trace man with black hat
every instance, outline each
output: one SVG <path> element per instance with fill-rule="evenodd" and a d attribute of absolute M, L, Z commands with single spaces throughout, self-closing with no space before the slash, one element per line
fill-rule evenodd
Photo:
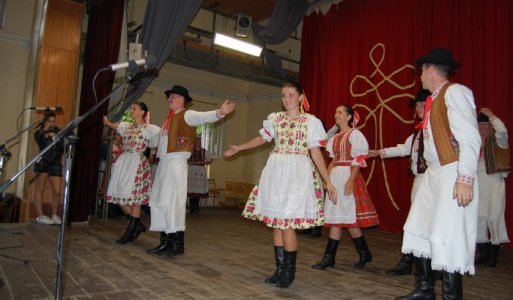
<path fill-rule="evenodd" d="M 478 126 L 482 141 L 477 173 L 479 188 L 479 213 L 477 235 L 477 247 L 479 256 L 475 261 L 476 264 L 483 264 L 490 267 L 495 267 L 499 250 L 500 244 L 509 242 L 505 220 L 505 202 L 506 198 L 505 179 L 510 171 L 510 153 L 508 143 L 508 132 L 503 122 L 488 108 L 481 108 L 478 118 Z"/>
<path fill-rule="evenodd" d="M 410 156 L 410 170 L 415 176 L 411 193 L 411 201 L 413 201 L 416 190 L 417 190 L 427 166 L 423 156 L 423 140 L 421 126 L 417 126 L 414 131 L 406 140 L 404 144 L 399 144 L 394 147 L 390 147 L 378 150 L 369 150 L 369 157 L 375 157 L 379 156 L 383 159 L 386 158 Z M 413 254 L 403 254 L 398 264 L 393 268 L 386 271 L 386 274 L 396 276 L 412 274 Z M 420 89 L 415 96 L 410 102 L 415 108 L 416 117 L 420 120 L 422 120 L 424 116 L 424 110 L 426 98 L 431 94 L 428 90 Z"/>
<path fill-rule="evenodd" d="M 417 66 L 422 69 L 421 79 L 423 87 L 432 93 L 426 100 L 424 117 L 421 126 L 423 133 L 424 157 L 428 167 L 415 194 L 404 229 L 402 252 L 406 254 L 413 254 L 416 272 L 416 288 L 408 295 L 396 299 L 435 299 L 434 288 L 435 278 L 433 269 L 443 271 L 443 299 L 463 299 L 462 273 L 475 274 L 474 258 L 478 211 L 478 188 L 475 180 L 481 140 L 477 127 L 475 105 L 472 91 L 463 85 L 450 83 L 448 79 L 452 70 L 461 67 L 459 63 L 453 60 L 452 53 L 449 49 L 436 48 L 427 55 L 417 60 Z"/>
<path fill-rule="evenodd" d="M 169 104 L 170 112 L 163 125 L 161 131 L 157 154 L 160 161 L 156 172 L 150 197 L 151 219 L 150 231 L 160 231 L 160 244 L 156 247 L 146 251 L 151 254 L 172 256 L 184 254 L 184 239 L 187 191 L 188 160 L 194 147 L 196 126 L 208 123 L 214 123 L 235 110 L 235 104 L 227 100 L 217 110 L 206 112 L 200 112 L 186 109 L 185 106 L 193 100 L 189 95 L 188 90 L 182 86 L 176 85 L 169 90 L 165 91 Z"/>

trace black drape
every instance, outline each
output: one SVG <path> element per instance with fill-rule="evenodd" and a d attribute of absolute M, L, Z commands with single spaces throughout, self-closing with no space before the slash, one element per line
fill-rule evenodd
<path fill-rule="evenodd" d="M 257 23 L 252 23 L 252 30 L 256 40 L 262 43 L 273 44 L 278 44 L 287 40 L 292 33 L 297 27 L 302 20 L 306 13 L 309 5 L 303 0 L 277 0 L 271 17 L 265 27 Z M 286 78 L 287 74 L 283 68 L 281 58 L 271 51 L 265 50 L 262 52 L 263 63 L 266 69 L 273 72 L 281 78 Z"/>
<path fill-rule="evenodd" d="M 79 111 L 80 116 L 85 113 L 97 103 L 93 95 L 92 83 L 93 77 L 98 70 L 117 61 L 119 55 L 120 39 L 125 6 L 125 1 L 113 0 L 93 0 L 88 2 L 89 18 L 86 45 L 84 56 L 84 66 Z M 102 134 L 103 128 L 102 117 L 107 114 L 107 103 L 79 124 L 77 133 L 79 138 L 76 148 L 71 179 L 69 218 L 71 222 L 87 221 L 97 196 L 98 167 L 100 162 L 100 150 L 102 146 Z M 115 73 L 111 72 L 102 72 L 95 81 L 99 100 L 110 93 L 113 85 Z"/>
<path fill-rule="evenodd" d="M 202 0 L 168 0 L 164 1 L 158 0 L 149 0 L 146 9 L 142 33 L 142 41 L 143 51 L 146 50 L 148 55 L 154 55 L 157 61 L 155 70 L 159 70 L 162 67 L 181 36 L 196 14 L 203 2 Z M 153 74 L 149 74 L 129 86 L 126 98 L 119 111 L 113 116 L 113 120 L 118 120 L 132 103 L 142 95 L 153 79 Z"/>
<path fill-rule="evenodd" d="M 290 35 L 297 27 L 305 15 L 309 5 L 303 0 L 277 0 L 270 19 L 265 27 L 256 23 L 251 24 L 253 33 L 257 39 L 269 44 L 278 44 L 283 42 L 288 39 Z"/>

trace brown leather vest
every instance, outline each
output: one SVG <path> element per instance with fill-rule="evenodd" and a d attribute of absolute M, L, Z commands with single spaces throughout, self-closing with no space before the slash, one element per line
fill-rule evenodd
<path fill-rule="evenodd" d="M 186 110 L 181 111 L 181 112 L 174 114 L 170 121 L 168 135 L 168 140 L 167 153 L 176 152 L 192 152 L 194 146 L 195 140 L 195 136 L 196 128 L 188 125 L 185 121 L 184 115 Z"/>
<path fill-rule="evenodd" d="M 447 106 L 445 103 L 445 94 L 448 88 L 452 83 L 448 82 L 440 91 L 436 98 L 434 99 L 429 116 L 431 124 L 431 127 L 438 157 L 441 165 L 445 165 L 459 160 L 459 145 L 450 128 L 447 111 Z"/>

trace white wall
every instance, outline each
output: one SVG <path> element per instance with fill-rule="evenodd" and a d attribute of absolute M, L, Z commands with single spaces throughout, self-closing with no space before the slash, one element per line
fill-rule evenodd
<path fill-rule="evenodd" d="M 17 134 L 17 119 L 24 108 L 25 87 L 27 71 L 27 66 L 30 49 L 31 35 L 35 4 L 35 0 L 19 0 L 17 1 L 6 1 L 4 20 L 4 27 L 0 29 L 0 71 L 0 89 L 2 92 L 0 98 L 0 124 L 1 128 L 0 133 L 0 144 Z M 19 147 L 18 143 L 8 143 L 8 149 L 13 155 L 8 164 L 3 179 L 6 179 L 15 174 L 18 168 L 17 164 L 19 157 Z M 6 191 L 13 192 L 15 185 L 13 185 Z"/>

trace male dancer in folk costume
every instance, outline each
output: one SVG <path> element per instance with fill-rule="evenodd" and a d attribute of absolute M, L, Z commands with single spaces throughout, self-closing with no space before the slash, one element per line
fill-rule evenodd
<path fill-rule="evenodd" d="M 508 143 L 508 132 L 503 122 L 488 108 L 481 108 L 478 118 L 478 122 L 479 130 L 482 140 L 481 150 L 477 172 L 480 198 L 479 205 L 479 214 L 477 240 L 477 247 L 479 255 L 475 262 L 477 264 L 483 264 L 490 267 L 495 267 L 497 260 L 500 244 L 509 242 L 504 216 L 505 212 L 506 190 L 504 181 L 510 170 L 510 155 Z"/>
<path fill-rule="evenodd" d="M 396 299 L 435 299 L 434 288 L 435 279 L 433 270 L 442 270 L 444 299 L 463 299 L 462 273 L 474 274 L 474 255 L 476 239 L 478 207 L 477 165 L 481 140 L 477 127 L 474 99 L 471 90 L 461 84 L 454 84 L 448 81 L 451 71 L 461 65 L 452 59 L 452 52 L 448 49 L 432 49 L 428 55 L 417 60 L 417 66 L 422 68 L 421 80 L 423 87 L 433 94 L 426 99 L 425 115 L 422 122 L 424 154 L 428 167 L 416 193 L 404 229 L 402 249 L 403 254 L 413 253 L 416 271 L 416 289 L 408 295 Z"/>
<path fill-rule="evenodd" d="M 151 254 L 172 256 L 184 254 L 184 238 L 187 192 L 188 165 L 187 160 L 190 156 L 194 146 L 195 136 L 195 126 L 218 121 L 226 115 L 234 111 L 236 105 L 227 100 L 221 105 L 219 109 L 207 112 L 201 112 L 185 109 L 185 105 L 193 100 L 190 96 L 187 89 L 176 84 L 172 89 L 165 91 L 169 104 L 170 112 L 164 123 L 161 132 L 157 155 L 160 160 L 156 173 L 150 198 L 151 216 L 151 224 L 150 231 L 161 231 L 160 244 L 156 247 L 146 251 Z"/>
<path fill-rule="evenodd" d="M 399 157 L 410 156 L 410 170 L 415 177 L 411 193 L 411 201 L 413 201 L 414 197 L 427 166 L 423 156 L 423 142 L 421 126 L 416 126 L 415 131 L 406 140 L 404 144 L 399 144 L 394 147 L 390 147 L 378 150 L 369 150 L 369 157 L 375 157 L 380 156 L 382 159 L 394 157 Z M 400 261 L 394 268 L 386 271 L 386 274 L 396 276 L 412 274 L 413 258 L 413 254 L 409 254 L 403 254 Z M 426 98 L 430 95 L 430 91 L 421 89 L 417 93 L 416 97 L 412 99 L 410 103 L 414 104 L 415 110 L 415 114 L 418 119 L 422 120 L 424 114 L 424 110 Z"/>

